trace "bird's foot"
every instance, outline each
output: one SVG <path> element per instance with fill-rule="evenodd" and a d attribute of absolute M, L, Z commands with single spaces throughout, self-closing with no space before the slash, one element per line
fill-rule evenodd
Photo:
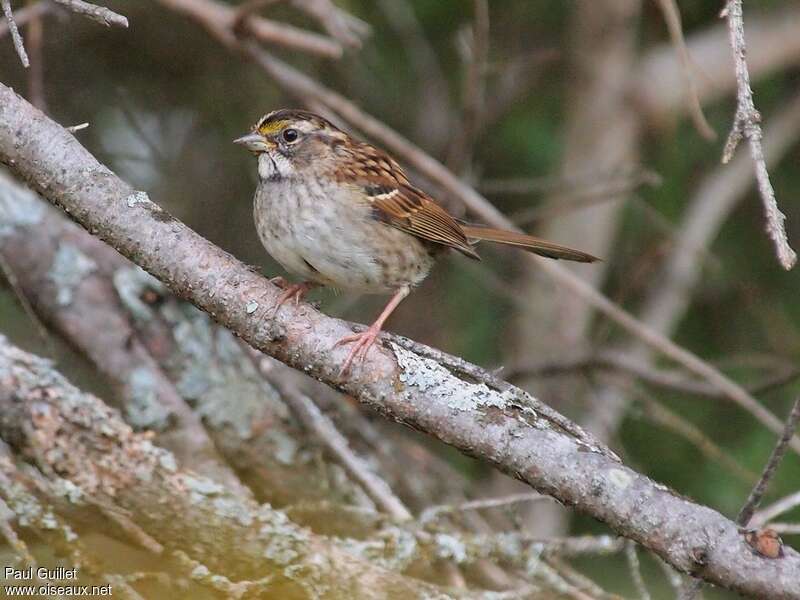
<path fill-rule="evenodd" d="M 304 282 L 296 284 L 290 284 L 281 277 L 277 277 L 270 280 L 273 284 L 284 290 L 279 297 L 273 310 L 273 314 L 276 313 L 281 306 L 291 299 L 294 299 L 294 306 L 298 306 L 300 301 L 309 291 L 315 287 L 315 284 L 308 282 Z"/>
<path fill-rule="evenodd" d="M 296 284 L 292 284 L 282 277 L 278 276 L 269 279 L 269 282 L 283 290 L 283 291 L 272 308 L 268 309 L 264 312 L 259 320 L 258 324 L 259 328 L 263 322 L 267 317 L 274 318 L 281 307 L 288 301 L 293 298 L 296 307 L 302 298 L 312 289 L 317 285 L 311 282 L 305 282 Z"/>
<path fill-rule="evenodd" d="M 381 324 L 375 323 L 362 332 L 346 336 L 337 341 L 333 347 L 335 348 L 342 345 L 353 343 L 353 347 L 339 372 L 340 377 L 346 374 L 349 370 L 354 360 L 363 361 L 366 357 L 368 351 L 375 342 L 381 331 Z"/>

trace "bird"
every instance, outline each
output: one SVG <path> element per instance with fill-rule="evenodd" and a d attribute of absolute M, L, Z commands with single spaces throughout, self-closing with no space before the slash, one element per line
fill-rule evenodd
<path fill-rule="evenodd" d="M 379 317 L 366 330 L 339 339 L 333 346 L 353 345 L 339 373 L 344 376 L 356 359 L 363 362 L 387 320 L 403 299 L 427 277 L 437 257 L 451 249 L 473 260 L 481 260 L 474 247 L 480 240 L 518 248 L 544 257 L 589 263 L 600 260 L 588 253 L 517 232 L 466 223 L 454 218 L 428 194 L 412 184 L 399 164 L 390 155 L 369 143 L 356 139 L 318 114 L 303 110 L 284 108 L 264 114 L 247 134 L 233 141 L 257 156 L 258 180 L 253 207 L 256 232 L 265 249 L 287 272 L 300 276 L 301 282 L 291 284 L 281 277 L 271 280 L 283 288 L 274 310 L 293 298 L 296 303 L 312 289 L 321 286 L 361 293 L 392 295 Z"/>

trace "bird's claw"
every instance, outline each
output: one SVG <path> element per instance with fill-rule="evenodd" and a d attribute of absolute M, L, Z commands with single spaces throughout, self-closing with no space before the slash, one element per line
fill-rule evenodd
<path fill-rule="evenodd" d="M 278 299 L 274 307 L 272 308 L 270 316 L 274 317 L 282 306 L 291 299 L 293 299 L 295 308 L 299 305 L 300 301 L 314 286 L 313 284 L 306 282 L 295 284 L 290 284 L 282 277 L 270 278 L 270 282 L 284 290 Z"/>
<path fill-rule="evenodd" d="M 380 332 L 379 328 L 371 327 L 362 332 L 346 336 L 337 341 L 333 347 L 335 348 L 346 344 L 353 343 L 354 345 L 339 372 L 340 377 L 344 376 L 349 370 L 353 362 L 357 359 L 362 362 L 365 359 L 369 349 L 376 341 Z"/>

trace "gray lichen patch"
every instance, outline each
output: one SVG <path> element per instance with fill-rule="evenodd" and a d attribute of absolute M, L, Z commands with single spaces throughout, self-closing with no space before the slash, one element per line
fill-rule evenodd
<path fill-rule="evenodd" d="M 56 286 L 56 300 L 59 306 L 68 306 L 72 301 L 75 288 L 82 282 L 85 277 L 95 271 L 97 267 L 96 263 L 75 246 L 67 243 L 61 243 L 59 246 L 47 275 L 49 280 Z"/>
<path fill-rule="evenodd" d="M 35 193 L 24 187 L 7 174 L 4 169 L 0 169 L 0 239 L 13 233 L 17 227 L 29 227 L 37 224 L 43 219 L 47 206 Z"/>
<path fill-rule="evenodd" d="M 151 205 L 155 204 L 149 199 L 148 193 L 141 191 L 135 191 L 125 199 L 126 203 L 129 208 L 133 208 L 139 204 Z"/>
<path fill-rule="evenodd" d="M 19 419 L 30 424 L 30 428 L 15 434 L 20 437 L 21 451 L 37 458 L 43 466 L 69 481 L 86 495 L 105 494 L 113 497 L 118 490 L 150 477 L 164 451 L 156 448 L 145 436 L 136 434 L 120 418 L 119 413 L 89 394 L 82 393 L 51 367 L 49 362 L 21 351 L 9 345 L 0 336 L 0 380 L 7 378 L 14 382 L 15 396 L 21 403 L 5 406 L 6 410 L 23 411 Z M 78 442 L 86 437 L 88 431 L 94 441 L 90 446 Z"/>
<path fill-rule="evenodd" d="M 165 285 L 138 266 L 132 266 L 118 269 L 113 276 L 114 286 L 121 301 L 134 318 L 140 321 L 145 321 L 152 317 L 152 311 L 149 305 L 142 300 L 143 294 L 148 290 L 153 290 L 161 294 L 166 292 Z"/>
<path fill-rule="evenodd" d="M 309 531 L 299 527 L 290 520 L 283 512 L 275 510 L 269 504 L 264 504 L 259 507 L 254 516 L 259 525 L 258 534 L 265 545 L 263 557 L 281 566 L 289 568 L 308 552 L 312 539 Z"/>
<path fill-rule="evenodd" d="M 493 390 L 483 383 L 470 383 L 456 377 L 444 367 L 432 360 L 418 355 L 394 343 L 389 343 L 400 367 L 399 379 L 405 386 L 415 388 L 434 400 L 446 403 L 448 407 L 455 411 L 470 412 L 492 408 L 505 409 L 511 406 L 512 394 Z"/>
<path fill-rule="evenodd" d="M 171 412 L 158 400 L 158 383 L 151 369 L 147 367 L 138 367 L 129 373 L 127 384 L 129 392 L 128 396 L 129 400 L 124 406 L 127 422 L 139 429 L 149 429 L 159 431 L 164 431 L 169 427 L 172 416 Z"/>
<path fill-rule="evenodd" d="M 192 312 L 187 319 L 183 314 L 174 329 L 174 337 L 181 350 L 181 366 L 177 375 L 179 392 L 194 404 L 196 410 L 210 426 L 216 429 L 229 427 L 242 439 L 249 439 L 253 434 L 253 424 L 263 420 L 265 413 L 283 419 L 288 418 L 288 411 L 276 390 L 259 375 L 234 336 L 227 330 L 214 326 L 204 313 Z M 292 462 L 297 448 L 295 442 L 280 435 L 275 441 L 281 460 Z"/>
<path fill-rule="evenodd" d="M 439 533 L 434 536 L 434 542 L 435 554 L 440 558 L 452 560 L 457 564 L 466 562 L 467 558 L 467 549 L 463 541 L 456 536 L 445 533 Z"/>

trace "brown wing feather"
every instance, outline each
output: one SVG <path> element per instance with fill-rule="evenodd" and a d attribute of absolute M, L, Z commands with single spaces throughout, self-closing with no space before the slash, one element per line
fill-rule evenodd
<path fill-rule="evenodd" d="M 368 144 L 359 144 L 356 152 L 360 158 L 353 166 L 354 183 L 365 192 L 373 209 L 374 218 L 424 240 L 453 248 L 471 258 L 479 259 L 457 221 L 424 193 L 411 185 L 401 167 L 388 155 Z"/>
<path fill-rule="evenodd" d="M 471 258 L 481 260 L 472 246 L 471 240 L 484 240 L 519 247 L 534 253 L 551 258 L 593 263 L 597 258 L 589 254 L 527 235 L 496 229 L 463 225 L 459 223 L 425 193 L 411 185 L 399 164 L 382 151 L 366 143 L 356 143 L 353 150 L 341 145 L 340 150 L 349 154 L 349 163 L 346 168 L 338 169 L 337 174 L 342 180 L 357 186 L 365 193 L 372 207 L 374 218 L 426 241 L 453 248 Z"/>
<path fill-rule="evenodd" d="M 469 239 L 482 240 L 519 247 L 536 254 L 550 258 L 567 260 L 579 262 L 594 262 L 601 259 L 584 252 L 527 235 L 509 231 L 477 226 L 462 225 L 462 229 Z"/>
<path fill-rule="evenodd" d="M 376 218 L 392 226 L 425 240 L 451 247 L 471 258 L 480 259 L 473 249 L 461 227 L 445 210 L 418 190 L 409 185 L 402 185 L 386 193 L 380 194 L 372 197 L 372 205 Z"/>

